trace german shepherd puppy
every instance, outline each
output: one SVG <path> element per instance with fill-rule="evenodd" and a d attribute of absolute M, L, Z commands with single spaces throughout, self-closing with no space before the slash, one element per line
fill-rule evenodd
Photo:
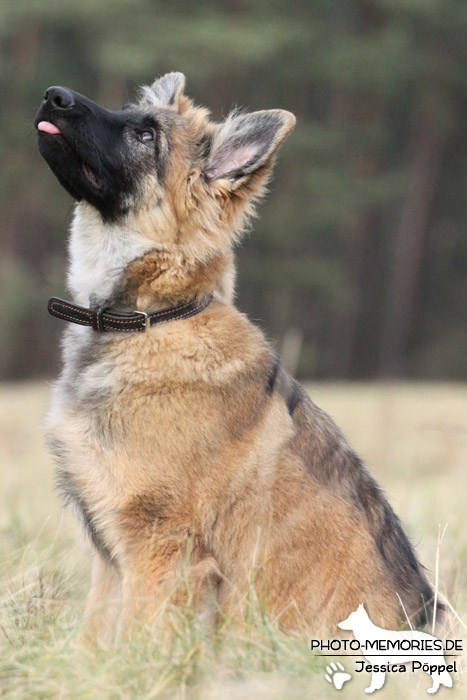
<path fill-rule="evenodd" d="M 242 615 L 249 584 L 253 586 L 268 615 L 285 629 L 332 630 L 362 602 L 376 625 L 395 629 L 408 615 L 415 626 L 431 617 L 433 593 L 398 520 L 375 481 L 329 417 L 312 403 L 303 389 L 286 371 L 260 330 L 233 306 L 234 268 L 233 250 L 270 176 L 278 149 L 295 124 L 295 117 L 287 111 L 234 112 L 221 123 L 210 121 L 209 113 L 184 95 L 184 75 L 171 72 L 141 90 L 139 101 L 111 112 L 72 90 L 54 86 L 46 92 L 35 121 L 41 154 L 77 204 L 71 229 L 68 285 L 75 303 L 52 301 L 51 311 L 69 321 L 64 341 L 64 368 L 54 390 L 48 421 L 48 441 L 57 460 L 60 489 L 82 518 L 93 545 L 92 584 L 86 611 L 96 630 L 109 629 L 116 599 L 122 621 L 152 614 L 173 591 L 184 588 L 199 609 L 213 608 L 233 617 Z"/>

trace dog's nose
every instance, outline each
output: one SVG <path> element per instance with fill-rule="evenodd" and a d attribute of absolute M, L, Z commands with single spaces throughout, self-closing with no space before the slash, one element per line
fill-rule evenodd
<path fill-rule="evenodd" d="M 75 104 L 73 93 L 66 88 L 53 86 L 46 90 L 43 100 L 44 104 L 50 108 L 56 110 L 67 110 L 72 108 Z"/>

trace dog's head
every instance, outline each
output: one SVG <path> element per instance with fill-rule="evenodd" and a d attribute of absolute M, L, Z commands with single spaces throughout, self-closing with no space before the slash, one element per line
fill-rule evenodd
<path fill-rule="evenodd" d="M 369 619 L 368 615 L 363 604 L 360 604 L 357 609 L 350 614 L 346 619 L 336 624 L 340 629 L 350 631 L 354 630 L 356 627 L 366 623 Z"/>
<path fill-rule="evenodd" d="M 263 192 L 271 171 L 277 149 L 295 124 L 294 115 L 282 110 L 270 110 L 251 113 L 234 112 L 219 124 L 211 121 L 207 110 L 196 106 L 184 94 L 184 76 L 179 73 L 169 73 L 142 90 L 139 102 L 114 111 L 105 109 L 89 99 L 69 89 L 54 86 L 48 89 L 35 119 L 39 137 L 39 149 L 60 182 L 77 201 L 98 211 L 105 222 L 121 223 L 149 238 L 162 250 L 177 247 L 199 259 L 229 244 L 241 230 L 253 204 Z"/>

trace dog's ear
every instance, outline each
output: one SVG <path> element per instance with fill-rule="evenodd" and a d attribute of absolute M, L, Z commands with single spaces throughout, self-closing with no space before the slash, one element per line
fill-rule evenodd
<path fill-rule="evenodd" d="M 152 105 L 159 106 L 164 106 L 173 108 L 177 110 L 179 100 L 185 88 L 185 76 L 179 72 L 172 72 L 166 74 L 160 78 L 155 80 L 153 84 L 149 87 L 147 86 L 143 88 L 143 99 L 149 101 Z"/>
<path fill-rule="evenodd" d="M 235 190 L 248 182 L 257 174 L 267 176 L 274 159 L 274 155 L 283 141 L 294 127 L 296 121 L 294 115 L 284 110 L 265 110 L 252 113 L 242 113 L 234 112 L 215 130 L 209 156 L 204 171 L 204 175 L 207 182 L 214 182 L 220 180 L 225 180 L 229 182 L 231 190 Z"/>

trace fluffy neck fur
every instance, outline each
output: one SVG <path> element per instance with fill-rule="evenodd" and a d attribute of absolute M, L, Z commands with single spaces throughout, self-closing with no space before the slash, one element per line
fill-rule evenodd
<path fill-rule="evenodd" d="M 216 298 L 227 303 L 232 302 L 235 276 L 233 254 L 230 247 L 212 254 L 205 260 L 194 259 L 179 246 L 163 247 L 155 241 L 123 225 L 104 223 L 98 212 L 88 204 L 80 203 L 77 207 L 72 225 L 69 248 L 70 262 L 68 277 L 68 286 L 76 303 L 86 306 L 90 303 L 108 304 L 121 309 L 125 308 L 147 310 L 181 302 L 213 292 Z"/>

